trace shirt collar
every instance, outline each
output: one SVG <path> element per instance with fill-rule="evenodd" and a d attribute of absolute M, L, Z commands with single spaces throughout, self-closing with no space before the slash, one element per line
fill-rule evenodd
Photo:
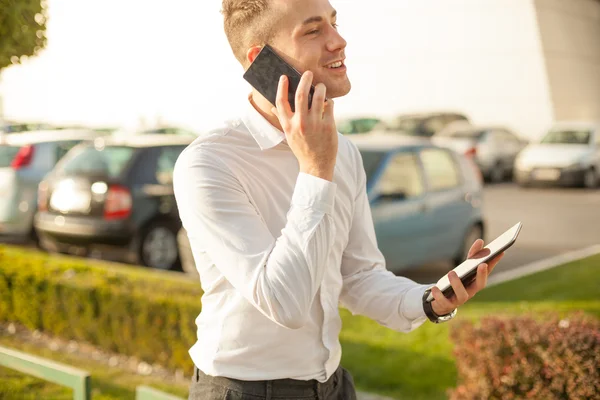
<path fill-rule="evenodd" d="M 250 101 L 250 96 L 248 100 L 246 112 L 242 119 L 245 125 L 261 149 L 262 150 L 266 150 L 276 146 L 285 140 L 285 134 L 275 127 L 256 110 Z"/>

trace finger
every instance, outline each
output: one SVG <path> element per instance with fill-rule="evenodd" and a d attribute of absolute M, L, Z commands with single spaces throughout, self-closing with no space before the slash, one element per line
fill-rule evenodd
<path fill-rule="evenodd" d="M 312 104 L 310 112 L 312 115 L 321 120 L 323 117 L 325 107 L 326 89 L 325 85 L 322 83 L 316 84 L 315 90 L 313 95 Z"/>
<path fill-rule="evenodd" d="M 448 275 L 451 285 L 454 291 L 456 297 L 457 305 L 461 305 L 465 303 L 469 298 L 468 293 L 462 282 L 458 276 L 455 271 L 451 271 Z"/>
<path fill-rule="evenodd" d="M 502 252 L 492 260 L 488 262 L 488 275 L 489 275 L 498 263 L 504 256 L 505 254 L 506 253 Z"/>
<path fill-rule="evenodd" d="M 447 298 L 446 298 L 438 287 L 434 286 L 431 290 L 431 293 L 438 304 L 439 308 L 445 309 L 449 312 L 455 308 L 457 307 Z M 438 314 L 440 315 L 444 315 L 443 312 L 442 314 Z"/>
<path fill-rule="evenodd" d="M 476 278 L 475 282 L 470 285 L 466 288 L 469 296 L 469 298 L 473 297 L 476 293 L 483 289 L 487 285 L 488 269 L 488 265 L 484 263 L 478 266 Z"/>
<path fill-rule="evenodd" d="M 475 254 L 482 250 L 484 246 L 484 241 L 481 239 L 477 239 L 472 245 L 468 253 L 468 258 L 472 258 Z"/>
<path fill-rule="evenodd" d="M 295 112 L 301 115 L 307 115 L 308 111 L 308 99 L 313 79 L 313 75 L 311 71 L 306 71 L 302 76 L 297 89 L 295 96 Z"/>
<path fill-rule="evenodd" d="M 281 122 L 282 118 L 286 119 L 290 119 L 293 115 L 288 99 L 289 79 L 284 75 L 282 75 L 279 81 L 276 99 L 276 105 L 278 112 L 278 116 Z"/>
<path fill-rule="evenodd" d="M 334 101 L 331 99 L 325 99 L 328 101 L 326 101 L 324 110 L 323 119 L 329 122 L 335 122 L 334 113 Z"/>

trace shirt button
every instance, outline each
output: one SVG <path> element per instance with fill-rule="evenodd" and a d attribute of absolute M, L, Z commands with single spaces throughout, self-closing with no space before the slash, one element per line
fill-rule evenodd
<path fill-rule="evenodd" d="M 238 127 L 240 125 L 240 121 L 239 120 L 235 120 L 232 124 L 233 127 Z"/>

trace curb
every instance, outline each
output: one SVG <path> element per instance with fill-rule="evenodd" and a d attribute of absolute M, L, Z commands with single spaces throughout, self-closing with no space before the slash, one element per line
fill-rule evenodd
<path fill-rule="evenodd" d="M 499 284 L 508 281 L 513 280 L 542 271 L 556 267 L 563 264 L 589 257 L 600 253 L 600 244 L 584 248 L 530 263 L 505 272 L 502 272 L 489 278 L 487 283 L 487 287 Z"/>
<path fill-rule="evenodd" d="M 390 398 L 364 392 L 358 392 L 357 390 L 357 400 L 394 400 Z"/>

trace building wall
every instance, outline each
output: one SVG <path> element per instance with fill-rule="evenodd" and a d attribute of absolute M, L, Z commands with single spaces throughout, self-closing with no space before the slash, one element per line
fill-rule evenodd
<path fill-rule="evenodd" d="M 339 99 L 337 110 L 350 114 L 378 114 L 391 115 L 398 113 L 445 109 L 462 111 L 468 114 L 476 124 L 507 124 L 525 137 L 538 137 L 553 119 L 552 107 L 533 0 L 447 0 L 405 1 L 373 0 L 373 7 L 365 7 L 361 17 L 366 21 L 379 21 L 378 25 L 369 29 L 345 30 L 344 26 L 360 26 L 362 20 L 342 21 L 340 27 L 348 42 L 349 73 L 353 84 L 353 92 L 346 98 Z M 335 3 L 342 15 L 356 3 L 339 1 Z"/>
<path fill-rule="evenodd" d="M 535 0 L 535 5 L 552 103 L 552 107 L 555 120 L 583 119 L 600 120 L 600 0 Z"/>

